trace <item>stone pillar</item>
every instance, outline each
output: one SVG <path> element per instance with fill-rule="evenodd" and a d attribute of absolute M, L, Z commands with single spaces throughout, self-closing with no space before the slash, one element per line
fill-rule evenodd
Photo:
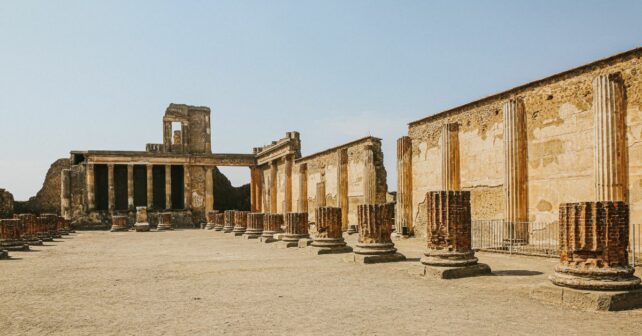
<path fill-rule="evenodd" d="M 153 165 L 149 164 L 147 165 L 146 166 L 146 180 L 147 208 L 152 209 L 153 207 Z"/>
<path fill-rule="evenodd" d="M 168 209 L 172 209 L 171 192 L 171 165 L 165 165 L 165 208 Z"/>
<path fill-rule="evenodd" d="M 626 126 L 625 116 L 626 112 L 625 87 L 619 73 L 597 76 L 593 81 L 594 145 L 595 192 L 597 201 L 626 201 L 627 189 L 627 169 Z"/>
<path fill-rule="evenodd" d="M 112 221 L 111 232 L 123 231 L 127 231 L 128 229 L 127 220 L 127 216 L 112 216 Z"/>
<path fill-rule="evenodd" d="M 316 201 L 316 205 L 317 207 L 326 206 L 326 194 L 325 181 L 321 181 L 316 184 L 316 197 L 315 195 Z"/>
<path fill-rule="evenodd" d="M 232 232 L 235 236 L 242 236 L 245 232 L 247 228 L 247 217 L 248 211 L 235 211 L 234 214 L 234 226 Z"/>
<path fill-rule="evenodd" d="M 372 145 L 367 145 L 364 151 L 365 159 L 364 157 L 363 176 L 364 200 L 364 204 L 373 204 L 377 203 L 377 195 L 376 174 L 374 164 L 374 154 Z"/>
<path fill-rule="evenodd" d="M 58 221 L 58 215 L 51 213 L 45 213 L 41 215 L 46 218 L 46 226 L 50 236 L 53 238 L 61 238 L 61 234 L 57 231 Z"/>
<path fill-rule="evenodd" d="M 171 121 L 169 121 L 163 120 L 163 142 L 165 149 L 166 152 L 171 152 L 172 138 L 172 126 Z"/>
<path fill-rule="evenodd" d="M 61 172 L 61 215 L 66 219 L 71 219 L 71 169 L 63 169 Z"/>
<path fill-rule="evenodd" d="M 263 206 L 263 170 L 257 167 L 256 170 L 256 184 L 255 195 L 256 199 L 255 203 L 257 212 L 262 212 L 266 209 Z"/>
<path fill-rule="evenodd" d="M 317 207 L 315 213 L 317 232 L 311 245 L 313 247 L 309 250 L 316 254 L 347 253 L 352 252 L 352 248 L 347 245 L 342 235 L 343 234 L 342 225 L 342 209 L 339 207 Z"/>
<path fill-rule="evenodd" d="M 405 136 L 397 139 L 397 184 L 398 186 L 396 208 L 395 225 L 395 231 L 397 236 L 402 236 L 405 227 L 406 236 L 413 234 L 412 213 L 412 145 L 410 137 Z"/>
<path fill-rule="evenodd" d="M 277 193 L 278 189 L 277 178 L 277 164 L 276 159 L 270 163 L 270 213 L 277 213 Z"/>
<path fill-rule="evenodd" d="M 44 243 L 44 241 L 49 242 L 53 241 L 53 236 L 51 236 L 49 231 L 48 228 L 48 224 L 49 220 L 47 217 L 43 216 L 38 216 L 36 219 L 37 233 L 36 235 L 38 239 L 42 240 Z"/>
<path fill-rule="evenodd" d="M 95 185 L 94 164 L 86 164 L 86 175 L 87 207 L 90 212 L 91 211 L 95 210 Z"/>
<path fill-rule="evenodd" d="M 184 208 L 187 209 L 191 209 L 192 207 L 192 192 L 191 177 L 190 170 L 191 166 L 189 165 L 184 165 Z"/>
<path fill-rule="evenodd" d="M 150 225 L 149 227 L 147 209 L 146 207 L 136 207 L 136 222 L 134 225 L 136 232 L 146 232 L 150 230 Z"/>
<path fill-rule="evenodd" d="M 348 156 L 347 149 L 344 148 L 337 151 L 337 190 L 338 206 L 341 210 L 341 218 L 340 225 L 343 231 L 348 230 L 348 216 L 349 210 L 348 187 Z M 316 221 L 318 222 L 318 218 Z"/>
<path fill-rule="evenodd" d="M 281 247 L 298 247 L 300 239 L 305 239 L 309 238 L 308 221 L 308 213 L 296 213 L 292 212 L 288 213 L 284 216 L 285 222 L 285 233 L 281 239 Z"/>
<path fill-rule="evenodd" d="M 358 206 L 358 226 L 359 238 L 351 261 L 367 264 L 372 263 L 392 262 L 405 260 L 405 256 L 396 252 L 397 251 L 391 239 L 392 227 L 394 224 L 394 203 L 387 203 L 385 204 L 363 204 Z"/>
<path fill-rule="evenodd" d="M 27 251 L 30 249 L 28 244 L 26 244 L 20 239 L 21 223 L 21 219 L 0 219 L 0 250 L 15 251 Z"/>
<path fill-rule="evenodd" d="M 108 209 L 111 213 L 115 208 L 115 199 L 114 178 L 114 164 L 109 164 L 107 165 L 108 169 Z"/>
<path fill-rule="evenodd" d="M 257 202 L 256 192 L 257 176 L 256 171 L 256 167 L 251 167 L 250 170 L 250 208 L 252 212 L 256 212 L 257 211 L 257 207 L 256 200 Z"/>
<path fill-rule="evenodd" d="M 504 182 L 504 232 L 508 237 L 509 243 L 527 244 L 529 239 L 528 222 L 527 157 L 527 141 L 525 107 L 522 99 L 516 98 L 507 101 L 503 106 L 504 128 L 504 165 L 505 169 Z"/>
<path fill-rule="evenodd" d="M 281 226 L 283 225 L 284 221 L 282 214 L 275 214 L 266 213 L 264 216 L 264 220 L 263 225 L 264 223 L 263 231 L 259 241 L 264 243 L 268 243 L 276 241 L 276 239 L 274 239 L 274 235 L 281 232 Z"/>
<path fill-rule="evenodd" d="M 264 226 L 264 213 L 259 213 L 253 212 L 255 213 L 247 213 L 247 228 L 243 236 L 244 238 L 249 239 L 255 239 L 259 238 L 262 234 Z"/>
<path fill-rule="evenodd" d="M 214 194 L 213 196 L 214 188 L 214 179 L 213 181 L 214 172 L 213 168 L 206 168 L 205 179 L 205 209 L 206 213 L 214 210 Z"/>
<path fill-rule="evenodd" d="M 43 242 L 38 237 L 39 230 L 37 217 L 32 214 L 19 214 L 15 217 L 20 220 L 22 224 L 23 229 L 23 233 L 21 237 L 22 241 L 30 246 L 35 245 L 43 245 Z"/>
<path fill-rule="evenodd" d="M 308 199 L 307 176 L 307 163 L 301 163 L 299 166 L 299 197 L 297 207 L 297 212 L 308 212 Z"/>
<path fill-rule="evenodd" d="M 440 143 L 441 147 L 442 165 L 442 190 L 451 190 L 456 191 L 460 189 L 460 171 L 459 148 L 459 141 L 458 137 L 459 127 L 458 123 L 450 123 L 442 126 Z"/>
<path fill-rule="evenodd" d="M 217 213 L 215 216 L 215 220 L 214 231 L 222 231 L 224 227 L 225 219 L 225 214 L 223 213 Z"/>
<path fill-rule="evenodd" d="M 233 230 L 235 226 L 235 212 L 237 211 L 231 210 L 226 210 L 224 213 L 224 223 L 223 232 L 226 233 L 231 233 Z"/>
<path fill-rule="evenodd" d="M 471 246 L 471 224 L 470 191 L 435 191 L 427 193 L 426 198 L 427 209 L 426 238 L 428 251 L 424 253 L 421 263 L 426 266 L 424 274 L 444 279 L 458 278 L 490 273 L 490 269 L 487 265 L 478 263 Z"/>
<path fill-rule="evenodd" d="M 206 212 L 207 222 L 205 229 L 210 230 L 214 229 L 214 228 L 216 224 L 216 216 L 218 215 L 218 211 L 214 210 Z"/>
<path fill-rule="evenodd" d="M 170 212 L 163 212 L 158 214 L 158 219 L 157 230 L 173 230 L 172 219 L 172 213 Z"/>
<path fill-rule="evenodd" d="M 292 212 L 292 168 L 294 159 L 291 155 L 285 158 L 285 205 L 283 211 L 286 212 Z"/>
<path fill-rule="evenodd" d="M 133 164 L 128 164 L 127 167 L 127 183 L 128 207 L 129 211 L 134 209 L 134 189 Z"/>

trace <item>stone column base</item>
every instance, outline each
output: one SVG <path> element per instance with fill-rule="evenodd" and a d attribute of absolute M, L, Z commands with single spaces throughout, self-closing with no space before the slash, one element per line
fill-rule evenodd
<path fill-rule="evenodd" d="M 1 242 L 0 243 L 0 250 L 13 251 L 28 251 L 30 250 L 29 245 L 22 243 L 24 242 L 16 241 L 10 241 L 6 240 Z"/>
<path fill-rule="evenodd" d="M 310 246 L 313 241 L 312 239 L 308 238 L 303 238 L 298 241 L 298 247 L 301 248 L 305 248 L 309 246 Z"/>
<path fill-rule="evenodd" d="M 112 226 L 110 230 L 112 232 L 121 232 L 128 231 L 128 228 L 124 226 L 122 226 L 112 225 Z"/>
<path fill-rule="evenodd" d="M 558 286 L 548 283 L 534 287 L 530 293 L 530 297 L 544 303 L 555 304 L 582 310 L 599 311 L 616 311 L 642 308 L 642 289 L 636 289 L 625 291 L 596 291 L 576 289 Z"/>
<path fill-rule="evenodd" d="M 0 260 L 3 259 L 8 259 L 9 257 L 8 251 L 4 250 L 0 250 Z"/>
<path fill-rule="evenodd" d="M 148 232 L 150 231 L 150 227 L 149 224 L 145 222 L 146 223 L 136 223 L 134 224 L 134 228 L 136 232 Z"/>
<path fill-rule="evenodd" d="M 236 237 L 240 237 L 246 232 L 246 228 L 244 227 L 240 227 L 236 226 L 232 231 L 232 234 Z"/>
<path fill-rule="evenodd" d="M 47 233 L 40 233 L 38 234 L 37 235 L 38 239 L 42 240 L 44 242 L 52 242 L 53 240 L 53 238 Z"/>
<path fill-rule="evenodd" d="M 467 266 L 459 267 L 429 266 L 421 264 L 413 267 L 409 272 L 412 275 L 417 275 L 428 278 L 445 279 L 454 279 L 477 276 L 487 275 L 491 275 L 491 270 L 488 265 L 481 263 L 476 263 L 476 264 Z"/>
<path fill-rule="evenodd" d="M 224 226 L 222 231 L 224 232 L 222 233 L 231 233 L 233 231 L 234 227 L 232 226 Z"/>
<path fill-rule="evenodd" d="M 555 285 L 577 289 L 590 290 L 626 290 L 635 289 L 639 287 L 642 280 L 634 275 L 635 270 L 632 266 L 613 267 L 601 268 L 593 267 L 585 269 L 562 264 L 558 264 L 555 268 L 555 273 L 548 278 Z"/>
<path fill-rule="evenodd" d="M 363 264 L 373 264 L 378 263 L 397 262 L 406 260 L 405 256 L 399 253 L 395 253 L 376 255 L 365 255 L 359 254 L 355 251 L 352 255 L 345 258 L 344 261 L 351 262 Z"/>
<path fill-rule="evenodd" d="M 26 244 L 30 246 L 41 246 L 43 245 L 43 241 L 39 239 L 34 238 L 30 238 L 28 239 L 24 239 L 22 240 L 24 244 Z"/>
<path fill-rule="evenodd" d="M 207 223 L 204 228 L 204 229 L 209 230 L 213 230 L 215 226 L 215 225 L 211 223 Z"/>
<path fill-rule="evenodd" d="M 273 238 L 274 237 L 261 236 L 256 240 L 260 243 L 271 243 L 279 241 Z"/>
<path fill-rule="evenodd" d="M 213 228 L 214 231 L 223 231 L 224 227 L 221 225 L 215 225 Z"/>
<path fill-rule="evenodd" d="M 299 247 L 299 241 L 305 239 L 309 239 L 309 235 L 305 234 L 284 234 L 280 239 L 280 240 L 276 245 L 280 248 L 286 248 Z"/>
<path fill-rule="evenodd" d="M 262 235 L 262 231 L 259 231 L 251 229 L 247 229 L 243 235 L 244 238 L 247 239 L 257 239 Z"/>
<path fill-rule="evenodd" d="M 173 227 L 169 224 L 158 224 L 157 227 L 157 231 L 173 230 Z"/>
<path fill-rule="evenodd" d="M 357 225 L 349 225 L 347 230 L 346 233 L 350 235 L 354 234 L 358 232 L 357 229 Z"/>
<path fill-rule="evenodd" d="M 309 250 L 313 254 L 321 255 L 324 254 L 331 254 L 348 253 L 353 251 L 352 247 L 348 246 L 347 245 L 343 238 L 315 238 L 312 242 Z"/>

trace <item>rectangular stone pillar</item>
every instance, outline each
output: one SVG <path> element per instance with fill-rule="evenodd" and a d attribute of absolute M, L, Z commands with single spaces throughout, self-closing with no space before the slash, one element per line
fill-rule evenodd
<path fill-rule="evenodd" d="M 374 164 L 374 153 L 372 145 L 367 145 L 364 151 L 365 159 L 364 157 L 363 176 L 364 200 L 364 204 L 377 204 L 377 197 L 376 174 Z"/>
<path fill-rule="evenodd" d="M 627 187 L 627 172 L 626 123 L 625 119 L 626 109 L 626 89 L 619 73 L 597 76 L 593 81 L 593 103 L 595 148 L 594 156 L 595 192 L 597 201 L 626 201 Z"/>
<path fill-rule="evenodd" d="M 337 200 L 338 206 L 341 210 L 341 224 L 342 230 L 346 231 L 348 228 L 348 216 L 349 210 L 348 187 L 348 156 L 347 149 L 344 148 L 337 151 Z"/>
<path fill-rule="evenodd" d="M 398 187 L 396 208 L 395 225 L 396 235 L 401 236 L 405 226 L 409 235 L 413 233 L 412 212 L 412 146 L 410 137 L 406 136 L 397 139 L 397 183 Z"/>
<path fill-rule="evenodd" d="M 109 164 L 107 165 L 108 169 L 108 210 L 112 212 L 115 208 L 115 199 L 114 178 L 114 164 Z"/>
<path fill-rule="evenodd" d="M 165 208 L 168 209 L 172 209 L 171 190 L 171 165 L 165 165 Z"/>
<path fill-rule="evenodd" d="M 316 207 L 321 207 L 326 206 L 326 194 L 325 181 L 322 181 L 317 183 L 316 188 L 316 194 L 315 199 L 316 203 Z"/>
<path fill-rule="evenodd" d="M 150 210 L 153 206 L 153 165 L 149 164 L 147 165 L 146 166 L 146 182 L 147 206 Z"/>
<path fill-rule="evenodd" d="M 133 164 L 128 164 L 127 167 L 127 191 L 128 209 L 131 210 L 135 210 L 134 203 L 134 185 L 133 168 Z"/>
<path fill-rule="evenodd" d="M 528 221 L 527 163 L 527 141 L 525 109 L 523 101 L 521 98 L 507 100 L 503 107 L 504 127 L 504 165 L 505 169 L 504 182 L 504 233 L 508 240 L 523 244 L 528 243 L 529 236 L 527 220 Z"/>
<path fill-rule="evenodd" d="M 459 125 L 456 123 L 450 123 L 442 126 L 440 143 L 441 147 L 442 165 L 442 189 L 455 191 L 460 190 L 460 171 L 459 148 L 459 139 L 458 141 Z"/>
<path fill-rule="evenodd" d="M 256 211 L 259 212 L 263 212 L 265 208 L 263 206 L 263 170 L 257 167 L 256 170 L 256 190 L 255 194 L 256 200 Z"/>
<path fill-rule="evenodd" d="M 207 166 L 205 176 L 205 209 L 206 213 L 212 211 L 214 208 L 214 194 L 213 196 L 214 182 L 213 177 L 214 173 L 213 168 Z"/>
<path fill-rule="evenodd" d="M 94 164 L 86 164 L 86 181 L 87 203 L 87 210 L 91 211 L 95 210 L 95 183 L 94 168 Z"/>
<path fill-rule="evenodd" d="M 292 212 L 292 172 L 293 160 L 294 160 L 293 156 L 289 156 L 285 158 L 285 200 L 284 212 Z"/>
<path fill-rule="evenodd" d="M 250 210 L 251 212 L 255 212 L 257 211 L 257 207 L 256 200 L 257 202 L 256 193 L 256 189 L 257 179 L 256 168 L 251 166 L 250 171 Z"/>
<path fill-rule="evenodd" d="M 297 212 L 308 212 L 308 199 L 307 176 L 307 163 L 301 163 L 299 166 L 299 197 L 297 207 Z"/>
<path fill-rule="evenodd" d="M 277 213 L 277 193 L 278 189 L 277 178 L 277 164 L 276 159 L 270 163 L 270 213 Z"/>
<path fill-rule="evenodd" d="M 63 169 L 61 172 L 61 216 L 67 220 L 71 219 L 71 169 Z"/>
<path fill-rule="evenodd" d="M 192 207 L 192 186 L 191 184 L 190 165 L 184 165 L 184 208 L 187 209 L 191 209 Z"/>

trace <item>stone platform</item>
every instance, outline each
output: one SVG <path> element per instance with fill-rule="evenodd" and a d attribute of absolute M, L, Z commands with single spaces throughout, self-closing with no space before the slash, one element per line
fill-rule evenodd
<path fill-rule="evenodd" d="M 533 288 L 529 297 L 545 303 L 562 305 L 567 307 L 584 310 L 595 311 L 616 311 L 642 308 L 642 289 L 637 289 L 625 291 L 600 291 L 582 290 L 565 287 L 557 286 L 550 283 L 545 283 Z"/>
<path fill-rule="evenodd" d="M 353 254 L 345 258 L 344 257 L 344 261 L 349 262 L 353 262 L 363 264 L 368 264 L 383 263 L 404 261 L 407 258 L 403 255 L 395 252 L 396 253 L 384 254 L 370 255 L 353 253 Z"/>
<path fill-rule="evenodd" d="M 409 274 L 413 275 L 417 275 L 428 278 L 445 279 L 454 279 L 477 276 L 484 275 L 491 275 L 491 269 L 488 265 L 481 263 L 475 263 L 477 264 L 463 267 L 440 267 L 424 265 L 423 264 L 415 265 L 409 270 Z"/>

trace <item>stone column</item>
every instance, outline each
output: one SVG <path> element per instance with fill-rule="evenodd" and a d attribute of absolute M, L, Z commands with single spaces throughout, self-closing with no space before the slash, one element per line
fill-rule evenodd
<path fill-rule="evenodd" d="M 134 224 L 134 228 L 136 232 L 147 232 L 151 229 L 150 228 L 148 221 L 147 207 L 136 207 L 136 223 Z"/>
<path fill-rule="evenodd" d="M 363 204 L 358 206 L 358 227 L 359 237 L 353 256 L 352 261 L 366 264 L 373 263 L 392 262 L 405 260 L 405 256 L 396 252 L 397 251 L 391 239 L 392 227 L 394 224 L 394 203 L 387 203 L 385 204 Z"/>
<path fill-rule="evenodd" d="M 235 211 L 234 214 L 234 226 L 232 232 L 235 236 L 242 236 L 245 232 L 247 228 L 247 217 L 248 211 Z"/>
<path fill-rule="evenodd" d="M 114 178 L 114 164 L 109 164 L 107 165 L 108 169 L 108 209 L 111 213 L 115 208 L 115 199 Z"/>
<path fill-rule="evenodd" d="M 625 87 L 619 73 L 597 76 L 593 81 L 594 144 L 595 193 L 597 201 L 626 201 L 627 190 L 626 127 L 625 116 L 626 112 Z"/>
<path fill-rule="evenodd" d="M 316 205 L 317 207 L 326 206 L 326 194 L 325 181 L 321 181 L 316 184 L 316 195 L 315 197 L 316 201 Z"/>
<path fill-rule="evenodd" d="M 256 212 L 257 211 L 257 207 L 256 200 L 257 202 L 256 192 L 257 176 L 256 171 L 256 167 L 251 167 L 250 170 L 250 208 L 252 212 Z"/>
<path fill-rule="evenodd" d="M 456 191 L 460 189 L 460 171 L 459 148 L 459 142 L 458 137 L 459 125 L 456 123 L 450 123 L 442 126 L 440 143 L 441 147 L 442 161 L 442 190 L 451 190 Z"/>
<path fill-rule="evenodd" d="M 366 145 L 364 153 L 365 157 L 364 161 L 363 172 L 364 203 L 365 204 L 373 204 L 377 203 L 377 197 L 376 174 L 374 164 L 374 154 L 372 145 Z"/>
<path fill-rule="evenodd" d="M 471 243 L 471 224 L 470 191 L 436 191 L 426 193 L 427 215 L 426 232 L 427 250 L 420 262 L 425 266 L 425 274 L 445 279 L 457 278 L 490 273 L 490 268 L 484 264 L 478 264 Z"/>
<path fill-rule="evenodd" d="M 276 159 L 270 163 L 270 213 L 277 213 L 277 193 L 278 189 L 277 178 L 277 168 L 278 170 Z"/>
<path fill-rule="evenodd" d="M 215 216 L 215 220 L 214 231 L 222 231 L 224 227 L 225 219 L 225 214 L 223 213 L 217 213 Z"/>
<path fill-rule="evenodd" d="M 71 169 L 63 169 L 61 172 L 61 215 L 66 219 L 71 219 Z"/>
<path fill-rule="evenodd" d="M 154 208 L 153 207 L 153 165 L 149 164 L 147 165 L 146 166 L 146 187 L 147 203 L 147 207 L 150 209 Z"/>
<path fill-rule="evenodd" d="M 21 224 L 22 224 L 20 219 L 0 219 L 0 251 L 4 250 L 13 251 L 27 251 L 30 249 L 28 244 L 26 244 L 20 239 L 21 229 Z"/>
<path fill-rule="evenodd" d="M 168 209 L 172 209 L 171 192 L 171 165 L 165 165 L 165 208 Z"/>
<path fill-rule="evenodd" d="M 213 181 L 214 172 L 213 168 L 206 168 L 205 179 L 205 209 L 206 213 L 210 211 L 214 210 L 214 194 L 213 196 L 214 188 L 214 179 Z"/>
<path fill-rule="evenodd" d="M 133 211 L 134 207 L 134 189 L 133 164 L 128 164 L 127 167 L 127 185 L 128 205 L 128 209 Z"/>
<path fill-rule="evenodd" d="M 263 170 L 257 167 L 256 170 L 256 186 L 255 195 L 256 199 L 255 203 L 257 212 L 262 212 L 266 210 L 263 206 Z"/>
<path fill-rule="evenodd" d="M 290 212 L 292 213 L 288 213 L 284 216 L 285 222 L 285 233 L 281 239 L 281 247 L 299 247 L 299 242 L 300 240 L 309 238 L 308 221 L 308 213 L 294 213 Z"/>
<path fill-rule="evenodd" d="M 128 230 L 127 220 L 127 216 L 112 216 L 112 221 L 111 232 L 126 231 Z"/>
<path fill-rule="evenodd" d="M 231 210 L 226 210 L 224 213 L 224 223 L 223 232 L 226 233 L 230 233 L 233 231 L 235 224 L 235 212 L 237 211 Z"/>
<path fill-rule="evenodd" d="M 263 225 L 264 223 L 263 231 L 259 240 L 260 242 L 265 243 L 270 243 L 276 241 L 276 239 L 274 239 L 274 235 L 281 232 L 281 227 L 284 223 L 283 214 L 273 214 L 265 213 L 264 216 L 264 220 Z"/>
<path fill-rule="evenodd" d="M 86 177 L 87 207 L 89 211 L 95 210 L 95 185 L 94 168 L 94 164 L 86 164 Z"/>
<path fill-rule="evenodd" d="M 284 212 L 292 212 L 292 168 L 294 159 L 291 155 L 285 158 L 285 201 Z"/>
<path fill-rule="evenodd" d="M 244 238 L 249 239 L 255 239 L 259 238 L 262 234 L 264 227 L 264 213 L 259 213 L 253 212 L 255 213 L 247 213 L 247 228 L 243 236 Z"/>
<path fill-rule="evenodd" d="M 504 165 L 505 169 L 504 182 L 504 232 L 508 237 L 508 241 L 521 244 L 527 244 L 529 239 L 528 222 L 527 157 L 527 140 L 525 110 L 523 100 L 519 98 L 507 100 L 503 107 L 504 127 Z"/>
<path fill-rule="evenodd" d="M 158 219 L 157 230 L 173 230 L 172 219 L 172 213 L 170 212 L 163 212 L 158 214 Z"/>
<path fill-rule="evenodd" d="M 343 234 L 342 225 L 342 209 L 338 207 L 318 207 L 315 212 L 317 232 L 311 245 L 313 247 L 309 250 L 316 254 L 347 253 L 352 252 L 352 248 L 347 245 L 342 235 Z"/>
<path fill-rule="evenodd" d="M 206 212 L 207 222 L 205 229 L 210 230 L 214 229 L 214 228 L 216 224 L 216 216 L 218 215 L 218 211 L 214 210 Z"/>
<path fill-rule="evenodd" d="M 171 152 L 172 136 L 172 126 L 171 121 L 165 121 L 164 119 L 163 124 L 163 142 L 165 149 L 166 152 Z"/>
<path fill-rule="evenodd" d="M 184 208 L 187 209 L 191 209 L 192 205 L 192 187 L 191 182 L 190 165 L 184 165 Z"/>
<path fill-rule="evenodd" d="M 297 212 L 308 212 L 308 199 L 307 176 L 307 163 L 301 163 L 299 166 L 299 197 L 297 207 Z"/>
<path fill-rule="evenodd" d="M 341 218 L 340 225 L 343 231 L 348 230 L 348 216 L 349 210 L 348 187 L 348 156 L 347 149 L 344 148 L 337 151 L 337 190 L 338 206 L 341 210 Z"/>
<path fill-rule="evenodd" d="M 411 235 L 413 230 L 412 217 L 412 145 L 410 137 L 406 136 L 397 139 L 397 184 L 398 186 L 396 208 L 395 225 L 396 236 L 401 236 L 406 228 L 406 235 Z"/>

